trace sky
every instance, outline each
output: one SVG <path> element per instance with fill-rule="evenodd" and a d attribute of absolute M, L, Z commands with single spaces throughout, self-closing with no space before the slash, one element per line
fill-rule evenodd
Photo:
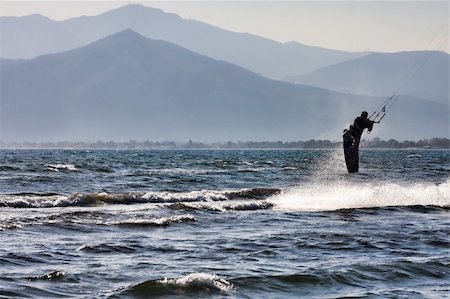
<path fill-rule="evenodd" d="M 6 1 L 0 0 L 0 16 L 22 16 L 37 13 L 55 20 L 62 20 L 83 15 L 95 15 L 131 3 L 159 8 L 167 12 L 175 13 L 184 18 L 202 21 L 226 29 L 237 32 L 246 32 L 282 42 L 294 41 L 308 45 L 350 51 L 395 52 L 417 50 L 437 50 L 449 52 L 448 36 L 449 28 L 450 5 L 449 1 L 304 1 L 144 1 Z"/>

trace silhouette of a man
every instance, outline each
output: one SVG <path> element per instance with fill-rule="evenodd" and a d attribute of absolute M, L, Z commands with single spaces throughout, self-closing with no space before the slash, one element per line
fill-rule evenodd
<path fill-rule="evenodd" d="M 373 127 L 373 125 L 375 122 L 368 119 L 368 113 L 364 110 L 359 117 L 355 118 L 353 125 L 351 125 L 349 130 L 354 140 L 354 146 L 357 150 L 359 147 L 360 140 L 364 129 L 366 129 L 370 132 L 372 131 Z"/>

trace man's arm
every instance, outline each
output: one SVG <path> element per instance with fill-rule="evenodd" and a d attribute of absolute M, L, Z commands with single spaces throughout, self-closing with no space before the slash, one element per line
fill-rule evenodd
<path fill-rule="evenodd" d="M 371 132 L 373 128 L 373 124 L 376 122 L 369 120 L 367 120 L 367 123 L 368 131 Z"/>

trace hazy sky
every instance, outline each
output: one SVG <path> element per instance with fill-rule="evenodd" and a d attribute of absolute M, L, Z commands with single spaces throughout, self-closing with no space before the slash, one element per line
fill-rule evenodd
<path fill-rule="evenodd" d="M 184 18 L 199 20 L 226 29 L 238 32 L 247 32 L 282 42 L 293 41 L 315 46 L 352 51 L 378 51 L 393 52 L 405 50 L 439 50 L 448 52 L 449 17 L 450 13 L 449 1 L 305 1 L 144 1 L 25 1 L 0 1 L 0 14 L 4 16 L 20 16 L 38 13 L 56 20 L 61 20 L 82 15 L 95 15 L 132 2 L 159 8 L 167 12 L 173 12 Z"/>

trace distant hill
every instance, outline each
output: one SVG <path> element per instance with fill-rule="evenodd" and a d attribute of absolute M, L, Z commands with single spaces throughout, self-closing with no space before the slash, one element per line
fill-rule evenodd
<path fill-rule="evenodd" d="M 78 47 L 84 42 L 80 40 L 63 26 L 59 25 L 58 22 L 38 14 L 22 17 L 0 17 L 0 58 L 18 59 L 22 58 L 26 59 L 35 57 L 40 55 L 59 52 Z"/>
<path fill-rule="evenodd" d="M 319 87 L 342 92 L 357 94 L 380 96 L 388 96 L 395 92 L 405 95 L 410 95 L 445 104 L 449 104 L 449 55 L 442 52 L 415 51 L 417 52 L 375 53 L 348 61 L 325 67 L 308 74 L 287 78 L 286 81 Z"/>
<path fill-rule="evenodd" d="M 271 80 L 229 63 L 205 57 L 170 43 L 148 39 L 130 30 L 125 30 L 84 47 L 56 54 L 45 55 L 31 60 L 0 60 L 0 141 L 117 140 L 191 140 L 204 141 L 249 140 L 276 140 L 341 139 L 341 131 L 361 110 L 378 106 L 382 99 L 341 94 L 321 89 Z M 413 139 L 432 137 L 446 137 L 448 133 L 448 107 L 414 98 L 403 98 L 401 104 L 402 109 L 394 109 L 382 126 L 371 135 L 384 138 Z"/>
<path fill-rule="evenodd" d="M 168 41 L 198 53 L 215 59 L 224 60 L 243 67 L 270 78 L 277 79 L 310 72 L 321 67 L 362 56 L 368 53 L 353 53 L 308 46 L 293 42 L 283 44 L 272 40 L 245 33 L 238 33 L 225 30 L 202 22 L 184 19 L 174 14 L 166 13 L 161 10 L 139 5 L 129 5 L 95 16 L 86 16 L 74 18 L 64 21 L 54 21 L 39 15 L 35 15 L 23 17 L 0 17 L 0 24 L 0 57 L 13 59 L 22 58 L 33 58 L 43 54 L 55 53 L 86 45 L 97 40 L 126 29 L 131 29 L 149 38 Z"/>

